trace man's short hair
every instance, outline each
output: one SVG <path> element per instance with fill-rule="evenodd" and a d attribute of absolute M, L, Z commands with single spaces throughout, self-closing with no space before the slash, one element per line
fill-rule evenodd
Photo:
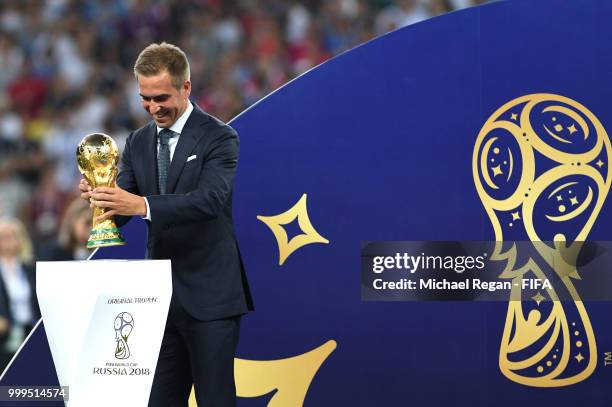
<path fill-rule="evenodd" d="M 165 70 L 170 74 L 171 78 L 172 84 L 177 90 L 181 88 L 184 82 L 190 79 L 190 68 L 186 55 L 178 46 L 164 42 L 160 43 L 152 43 L 142 50 L 137 59 L 134 66 L 134 74 L 138 80 L 138 74 L 147 77 L 159 74 Z"/>

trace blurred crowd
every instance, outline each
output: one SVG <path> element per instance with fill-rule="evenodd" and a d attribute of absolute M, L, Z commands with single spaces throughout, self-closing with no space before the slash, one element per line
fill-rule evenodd
<path fill-rule="evenodd" d="M 91 214 L 87 203 L 76 200 L 76 186 L 80 177 L 75 160 L 75 148 L 84 135 L 94 132 L 110 133 L 121 148 L 128 133 L 149 120 L 141 106 L 132 66 L 139 51 L 151 42 L 167 41 L 179 45 L 190 58 L 192 81 L 192 99 L 208 112 L 226 121 L 286 82 L 330 58 L 386 32 L 441 14 L 483 2 L 479 0 L 230 0 L 2 0 L 0 4 L 0 371 L 40 315 L 35 302 L 32 264 L 36 260 L 86 259 L 89 254 L 84 248 L 91 224 Z"/>

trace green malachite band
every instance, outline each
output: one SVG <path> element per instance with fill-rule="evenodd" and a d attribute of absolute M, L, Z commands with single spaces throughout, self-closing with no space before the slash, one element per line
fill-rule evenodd
<path fill-rule="evenodd" d="M 108 246 L 123 245 L 125 244 L 125 240 L 120 237 L 116 237 L 118 238 L 105 239 L 89 241 L 87 244 L 87 248 L 103 247 Z"/>
<path fill-rule="evenodd" d="M 104 233 L 119 233 L 119 229 L 117 228 L 109 228 L 107 229 L 92 229 L 91 234 L 92 235 L 94 235 Z"/>

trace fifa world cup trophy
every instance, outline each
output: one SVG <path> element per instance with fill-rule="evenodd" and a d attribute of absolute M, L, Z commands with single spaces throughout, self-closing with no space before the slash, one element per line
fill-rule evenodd
<path fill-rule="evenodd" d="M 100 187 L 114 187 L 118 171 L 117 165 L 119 158 L 119 154 L 117 146 L 115 142 L 110 136 L 100 133 L 94 133 L 84 137 L 77 147 L 76 154 L 79 171 L 93 188 Z M 93 214 L 94 221 L 88 242 L 87 243 L 87 248 L 93 248 L 120 245 L 124 245 L 125 241 L 115 223 L 112 217 L 102 221 L 96 221 L 96 218 L 104 214 L 108 210 L 104 208 L 95 208 Z"/>

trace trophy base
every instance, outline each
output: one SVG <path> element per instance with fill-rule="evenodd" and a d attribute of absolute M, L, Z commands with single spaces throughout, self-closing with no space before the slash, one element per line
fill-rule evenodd
<path fill-rule="evenodd" d="M 104 247 L 125 245 L 125 239 L 121 235 L 118 228 L 113 228 L 109 229 L 92 230 L 86 247 L 89 249 L 96 248 Z"/>

